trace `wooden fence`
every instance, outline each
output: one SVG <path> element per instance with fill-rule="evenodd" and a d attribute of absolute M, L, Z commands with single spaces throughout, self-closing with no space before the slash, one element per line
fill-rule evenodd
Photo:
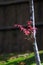
<path fill-rule="evenodd" d="M 14 26 L 14 24 L 23 24 L 23 25 L 26 24 L 29 19 L 30 16 L 30 14 L 29 14 L 29 3 L 28 0 L 12 0 L 12 1 L 11 0 L 6 0 L 6 1 L 2 0 L 0 1 L 0 52 L 20 52 L 20 51 L 26 51 L 27 49 L 28 51 L 33 51 L 33 47 L 32 44 L 27 41 L 27 40 L 24 39 L 25 36 L 23 35 L 23 33 L 21 33 L 19 30 L 14 30 L 13 26 Z M 42 10 L 43 10 L 43 2 L 40 2 L 40 1 L 37 2 L 37 1 L 35 2 L 35 19 L 36 19 L 36 26 L 38 27 L 38 30 L 37 30 L 37 43 L 38 43 L 39 50 L 43 49 L 43 22 L 42 21 L 43 21 L 43 18 L 42 17 L 43 17 L 43 15 L 42 15 L 43 11 Z M 40 8 L 39 7 L 40 7 Z M 41 7 L 42 7 L 42 8 Z M 41 8 L 41 9 L 40 9 Z"/>

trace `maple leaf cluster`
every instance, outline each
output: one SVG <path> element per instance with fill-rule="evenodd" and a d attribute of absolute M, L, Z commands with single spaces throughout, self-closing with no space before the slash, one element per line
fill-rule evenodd
<path fill-rule="evenodd" d="M 27 28 L 26 28 L 19 24 L 15 24 L 14 27 L 18 27 L 22 32 L 23 30 L 23 32 L 27 37 L 24 39 L 28 39 L 28 40 L 33 37 L 34 31 L 32 31 L 37 29 L 35 28 L 33 28 L 32 25 L 32 21 L 28 21 L 27 24 Z M 30 38 L 29 39 L 29 37 L 30 37 Z"/>

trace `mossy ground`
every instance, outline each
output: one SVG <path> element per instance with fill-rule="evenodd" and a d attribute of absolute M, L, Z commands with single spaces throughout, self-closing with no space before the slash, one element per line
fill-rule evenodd
<path fill-rule="evenodd" d="M 0 54 L 0 65 L 36 65 L 35 58 L 35 57 L 34 53 L 23 53 L 19 54 L 13 53 L 9 53 L 5 54 Z M 41 64 L 43 65 L 43 50 L 41 51 L 39 51 L 41 60 Z"/>

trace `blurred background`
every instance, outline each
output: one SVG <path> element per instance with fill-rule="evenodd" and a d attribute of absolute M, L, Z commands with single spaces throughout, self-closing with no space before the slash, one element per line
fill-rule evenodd
<path fill-rule="evenodd" d="M 25 51 L 29 52 L 27 51 L 32 52 L 33 51 L 33 47 L 32 43 L 31 43 L 24 39 L 25 37 L 22 32 L 21 33 L 18 29 L 14 29 L 14 27 L 12 27 L 16 24 L 19 24 L 26 25 L 27 22 L 30 18 L 30 13 L 29 0 L 0 0 L 0 53 L 4 53 L 15 52 L 23 52 L 21 51 L 25 52 Z M 41 50 L 43 50 L 43 1 L 41 0 L 34 0 L 35 16 L 35 21 L 37 29 L 37 35 L 36 33 L 37 41 L 38 49 Z"/>

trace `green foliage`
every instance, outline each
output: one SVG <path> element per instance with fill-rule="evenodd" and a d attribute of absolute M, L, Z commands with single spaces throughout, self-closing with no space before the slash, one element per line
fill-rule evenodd
<path fill-rule="evenodd" d="M 29 53 L 19 54 L 11 53 L 9 54 L 0 54 L 0 65 L 19 65 L 17 64 L 21 65 L 22 64 L 23 65 L 24 65 L 24 63 L 27 65 L 36 65 L 35 58 L 35 57 L 34 53 Z M 40 53 L 40 56 L 42 65 L 43 65 L 43 51 L 38 52 Z M 22 63 L 20 64 L 18 63 Z"/>

